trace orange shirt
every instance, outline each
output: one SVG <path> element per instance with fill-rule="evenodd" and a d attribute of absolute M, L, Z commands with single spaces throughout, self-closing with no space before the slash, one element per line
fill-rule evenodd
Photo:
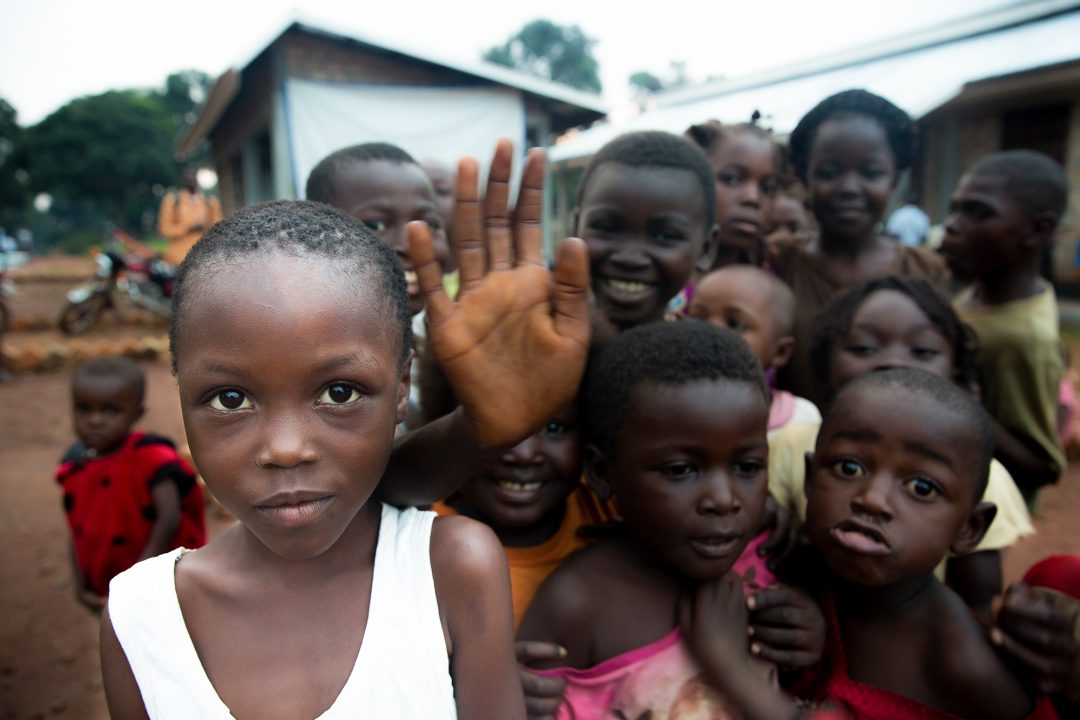
<path fill-rule="evenodd" d="M 160 234 L 170 242 L 163 257 L 173 265 L 178 265 L 205 231 L 222 219 L 222 210 L 217 198 L 197 193 L 193 194 L 186 189 L 167 193 L 162 200 L 158 217 L 158 229 Z"/>
<path fill-rule="evenodd" d="M 545 579 L 571 554 L 589 544 L 590 540 L 577 534 L 580 528 L 598 522 L 593 512 L 598 499 L 582 485 L 568 497 L 566 511 L 562 524 L 555 534 L 548 540 L 538 545 L 529 547 L 504 547 L 509 566 L 515 625 L 516 629 L 536 592 Z M 431 509 L 441 516 L 458 514 L 451 506 L 441 502 L 433 505 Z"/>

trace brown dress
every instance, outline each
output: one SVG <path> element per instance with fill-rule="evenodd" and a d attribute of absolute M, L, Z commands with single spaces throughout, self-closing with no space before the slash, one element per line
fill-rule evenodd
<path fill-rule="evenodd" d="M 782 369 L 778 378 L 779 386 L 799 396 L 807 398 L 822 408 L 828 391 L 814 376 L 810 360 L 810 344 L 815 319 L 836 296 L 850 287 L 836 284 L 824 275 L 819 258 L 808 250 L 809 243 L 806 237 L 793 238 L 789 236 L 770 240 L 770 260 L 775 273 L 790 286 L 795 296 L 795 347 L 788 365 Z M 924 278 L 944 292 L 948 290 L 949 272 L 943 260 L 934 252 L 921 247 L 902 246 L 898 242 L 895 261 L 888 274 Z"/>

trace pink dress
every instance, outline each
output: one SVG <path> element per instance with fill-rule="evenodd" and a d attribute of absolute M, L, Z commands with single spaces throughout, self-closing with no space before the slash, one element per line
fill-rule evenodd
<path fill-rule="evenodd" d="M 605 718 L 663 720 L 726 720 L 740 718 L 740 713 L 706 682 L 700 669 L 691 655 L 678 627 L 657 641 L 614 657 L 588 669 L 560 668 L 533 672 L 548 677 L 561 677 L 567 680 L 564 701 L 557 714 L 558 720 L 583 720 L 589 718 Z M 750 542 L 732 569 L 742 578 L 745 593 L 751 594 L 773 583 L 776 579 L 756 550 L 769 534 L 763 533 Z M 760 662 L 762 674 L 775 679 L 775 668 L 768 663 Z"/>

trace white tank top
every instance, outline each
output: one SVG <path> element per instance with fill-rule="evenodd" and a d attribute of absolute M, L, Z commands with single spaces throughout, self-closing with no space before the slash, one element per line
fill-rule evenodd
<path fill-rule="evenodd" d="M 338 697 L 319 720 L 359 717 L 426 720 L 457 717 L 452 682 L 430 562 L 430 536 L 434 513 L 414 509 L 400 510 L 383 504 L 373 577 L 368 620 L 362 643 L 352 671 Z M 148 715 L 153 720 L 229 719 L 233 717 L 216 692 L 204 670 L 187 630 L 176 594 L 174 567 L 183 551 L 179 549 L 139 563 L 111 580 L 108 608 L 110 619 L 138 684 Z"/>

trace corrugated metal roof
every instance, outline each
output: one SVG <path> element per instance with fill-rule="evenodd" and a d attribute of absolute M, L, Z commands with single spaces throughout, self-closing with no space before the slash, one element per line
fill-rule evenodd
<path fill-rule="evenodd" d="M 598 125 L 550 148 L 549 155 L 553 163 L 591 156 L 608 141 L 627 131 L 656 129 L 680 133 L 690 125 L 713 117 L 727 123 L 748 121 L 755 109 L 763 115 L 763 124 L 782 134 L 789 133 L 805 113 L 827 96 L 848 88 L 865 88 L 888 98 L 918 119 L 957 96 L 967 83 L 990 77 L 1058 64 L 1080 58 L 1080 2 L 1056 0 L 1030 3 L 1011 10 L 1025 10 L 1027 19 L 1015 12 L 996 14 L 996 27 L 985 18 L 976 23 L 961 21 L 951 35 L 921 33 L 919 44 L 902 38 L 882 43 L 876 56 L 864 50 L 795 65 L 694 90 L 703 97 L 686 93 L 665 99 L 665 107 L 633 117 L 626 122 Z"/>

